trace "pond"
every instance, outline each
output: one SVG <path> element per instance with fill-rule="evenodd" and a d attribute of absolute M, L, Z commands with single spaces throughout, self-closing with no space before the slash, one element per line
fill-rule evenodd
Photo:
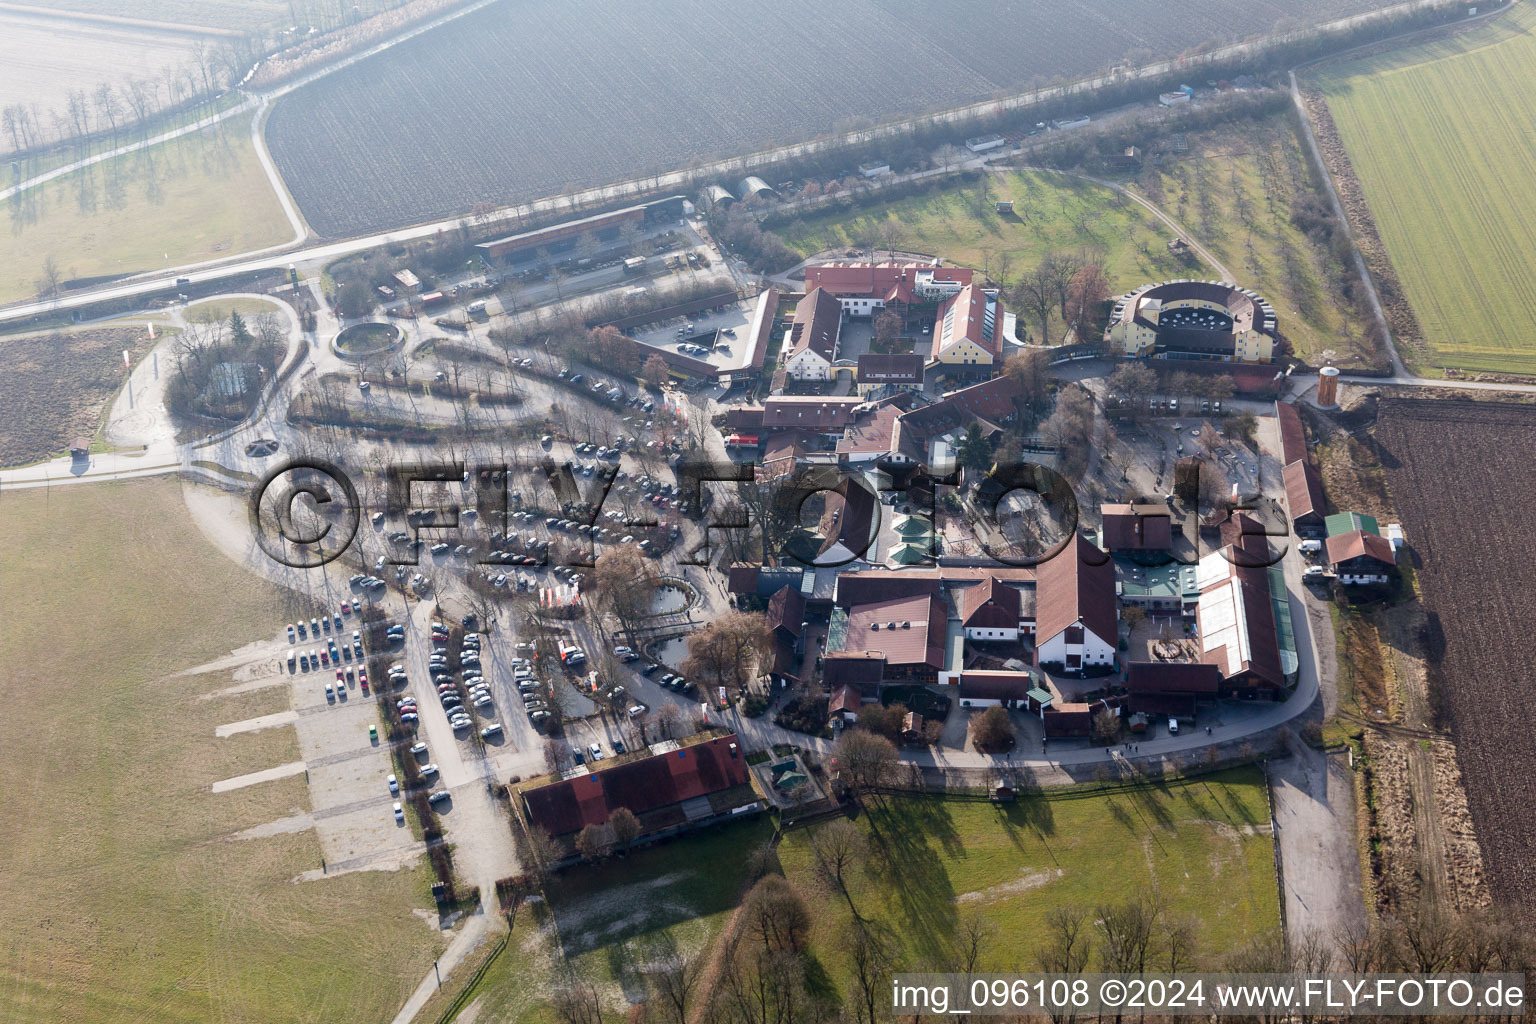
<path fill-rule="evenodd" d="M 682 661 L 688 656 L 688 638 L 684 636 L 679 636 L 663 642 L 653 648 L 653 657 L 666 667 L 679 672 Z"/>
<path fill-rule="evenodd" d="M 692 604 L 694 597 L 691 587 L 680 581 L 667 580 L 658 585 L 654 591 L 650 609 L 652 614 L 659 615 L 680 612 L 686 609 Z"/>

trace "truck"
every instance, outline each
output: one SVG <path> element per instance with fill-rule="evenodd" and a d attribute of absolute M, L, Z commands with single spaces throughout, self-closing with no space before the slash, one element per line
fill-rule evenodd
<path fill-rule="evenodd" d="M 433 291 L 419 295 L 419 299 L 421 306 L 425 309 L 430 309 L 443 304 L 447 301 L 446 296 L 440 291 Z"/>
<path fill-rule="evenodd" d="M 643 273 L 646 266 L 647 261 L 646 257 L 640 256 L 635 256 L 624 259 L 624 273 L 631 275 Z"/>

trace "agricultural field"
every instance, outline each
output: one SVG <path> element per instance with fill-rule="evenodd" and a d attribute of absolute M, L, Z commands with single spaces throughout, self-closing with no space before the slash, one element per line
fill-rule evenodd
<path fill-rule="evenodd" d="M 1335 285 L 1341 268 L 1327 247 L 1316 243 L 1292 221 L 1293 211 L 1320 198 L 1313 188 L 1314 177 L 1289 119 L 1277 117 L 1188 136 L 1188 154 L 1166 154 L 1161 166 L 1145 165 L 1132 186 L 1175 219 L 1237 277 L 1240 284 L 1264 294 L 1280 314 L 1282 331 L 1296 355 L 1314 365 L 1332 360 L 1346 366 L 1370 366 L 1374 357 L 1362 325 Z"/>
<path fill-rule="evenodd" d="M 8 6 L 0 11 L 0 92 L 5 104 L 36 104 L 43 111 L 65 111 L 69 90 L 80 90 L 91 96 L 102 81 L 118 88 L 132 75 L 158 80 L 165 70 L 190 64 L 198 35 L 101 20 L 66 19 L 20 11 Z M 11 147 L 10 138 L 0 139 L 0 151 Z M 124 5 L 118 3 L 112 13 L 124 14 Z M 217 41 L 210 37 L 201 39 L 205 46 Z"/>
<path fill-rule="evenodd" d="M 1536 477 L 1529 472 L 1529 453 L 1536 444 L 1536 407 L 1494 401 L 1385 399 L 1380 405 L 1375 433 L 1392 496 L 1400 510 L 1428 621 L 1419 640 L 1429 664 L 1430 683 L 1449 721 L 1490 888 L 1496 901 L 1530 910 L 1536 907 L 1536 862 L 1528 854 L 1536 845 L 1536 787 L 1528 767 L 1536 757 L 1536 738 L 1521 711 L 1536 664 L 1536 640 L 1529 627 L 1532 599 L 1528 572 L 1521 567 L 1522 553 L 1536 543 L 1536 527 L 1525 517 L 1509 514 L 1536 501 Z"/>
<path fill-rule="evenodd" d="M 838 7 L 839 18 L 861 28 L 854 34 L 826 31 L 825 6 L 809 0 L 722 5 L 705 0 L 620 5 L 577 0 L 571 3 L 495 4 L 298 91 L 277 103 L 268 125 L 269 145 L 308 221 L 322 236 L 342 236 L 460 214 L 481 202 L 505 204 L 684 167 L 697 160 L 746 152 L 1015 92 L 1059 78 L 1078 79 L 1123 60 L 1178 53 L 1196 45 L 1264 32 L 1280 22 L 1320 20 L 1384 6 L 1380 0 L 1314 0 L 1306 5 L 1205 0 L 1180 6 L 1175 18 L 1162 0 L 1118 0 L 1113 16 L 1091 0 L 1045 6 L 1020 0 L 988 6 L 985 30 L 939 4 L 924 12 L 886 0 L 853 0 Z M 913 74 L 913 68 L 944 68 L 943 74 Z"/>
<path fill-rule="evenodd" d="M 291 11 L 302 11 L 315 5 L 312 0 L 303 0 L 291 6 L 286 0 L 134 0 L 130 11 L 118 0 L 30 0 L 30 5 L 61 12 L 108 16 L 129 15 L 135 19 L 174 25 L 245 31 L 276 23 L 291 24 Z"/>
<path fill-rule="evenodd" d="M 1113 291 L 1128 290 L 1144 282 L 1192 272 L 1166 250 L 1169 229 L 1144 209 L 1109 188 L 1069 174 L 1025 171 L 991 173 L 984 181 L 945 188 L 853 212 L 835 211 L 796 220 L 776 230 L 790 247 L 807 256 L 826 249 L 883 245 L 888 227 L 895 223 L 895 246 L 903 250 L 944 256 L 946 260 L 987 270 L 993 278 L 1014 281 L 1050 251 L 1087 251 L 1100 258 Z M 994 201 L 1014 201 L 1013 215 L 996 213 Z"/>
<path fill-rule="evenodd" d="M 816 918 L 811 939 L 830 975 L 840 980 L 847 968 L 838 940 L 852 915 L 848 904 L 898 942 L 900 962 L 911 970 L 937 970 L 952 962 L 961 917 L 978 913 L 990 932 L 978 966 L 980 970 L 1029 969 L 1048 932 L 1047 915 L 1056 907 L 1077 908 L 1092 922 L 1096 909 L 1144 896 L 1159 906 L 1163 930 L 1182 920 L 1194 926 L 1196 962 L 1213 964 L 1251 938 L 1279 927 L 1278 896 L 1263 779 L 1257 769 L 1245 768 L 1196 779 L 1106 793 L 1027 795 L 1012 805 L 931 797 L 892 798 L 874 802 L 858 823 L 869 851 L 847 876 L 847 900 L 819 873 L 809 830 L 789 832 L 778 850 L 786 877 L 807 895 Z"/>
<path fill-rule="evenodd" d="M 1429 374 L 1452 370 L 1536 374 L 1536 343 L 1529 334 L 1529 283 L 1536 274 L 1536 254 L 1529 242 L 1536 232 L 1536 113 L 1529 100 L 1536 78 L 1536 11 L 1519 4 L 1488 22 L 1427 43 L 1327 67 L 1316 76 L 1358 181 L 1344 184 L 1362 192 L 1423 336 L 1424 348 L 1402 353 L 1418 372 Z"/>
<path fill-rule="evenodd" d="M 321 848 L 313 832 L 265 828 L 310 808 L 303 775 L 213 794 L 210 783 L 300 758 L 294 730 L 277 728 L 218 738 L 216 726 L 289 709 L 288 689 L 232 683 L 232 673 L 199 668 L 255 641 L 274 642 L 292 612 L 281 591 L 254 580 L 205 540 L 186 512 L 179 481 L 160 479 L 6 491 L 0 500 L 0 587 L 6 595 L 7 628 L 0 632 L 0 688 L 9 709 L 0 722 L 16 813 L 6 828 L 6 869 L 0 879 L 0 1019 L 19 1021 L 318 1022 L 390 1020 L 442 948 L 442 935 L 415 912 L 433 907 L 425 862 L 397 871 L 357 871 L 300 883 L 296 877 L 320 866 Z"/>
<path fill-rule="evenodd" d="M 0 341 L 0 361 L 7 371 L 0 379 L 0 466 L 26 465 L 64 452 L 73 436 L 95 437 L 109 403 L 117 395 L 125 376 L 123 353 L 126 349 L 135 363 L 152 345 L 143 327 L 123 327 L 19 337 Z"/>
<path fill-rule="evenodd" d="M 278 244 L 291 239 L 292 231 L 251 144 L 244 118 L 233 118 L 218 127 L 83 169 L 4 202 L 6 244 L 0 247 L 0 303 L 18 300 L 37 294 L 50 256 L 62 280 L 157 270 Z"/>

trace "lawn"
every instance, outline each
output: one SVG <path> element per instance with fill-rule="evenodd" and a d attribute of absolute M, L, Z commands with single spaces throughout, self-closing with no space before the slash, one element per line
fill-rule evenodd
<path fill-rule="evenodd" d="M 1291 121 L 1277 117 L 1188 136 L 1188 154 L 1168 157 L 1160 166 L 1146 164 L 1133 187 L 1171 215 L 1238 277 L 1238 283 L 1261 293 L 1279 312 L 1281 329 L 1296 355 L 1316 364 L 1326 350 L 1345 365 L 1369 365 L 1372 358 L 1360 324 L 1334 286 L 1340 267 L 1326 247 L 1315 244 L 1292 220 L 1293 210 L 1313 194 L 1313 179 Z"/>
<path fill-rule="evenodd" d="M 1317 76 L 1387 250 L 1420 325 L 1429 352 L 1406 353 L 1424 372 L 1451 367 L 1492 372 L 1536 373 L 1536 343 L 1529 329 L 1529 284 L 1536 274 L 1536 120 L 1536 106 L 1529 100 L 1536 87 L 1536 10 L 1519 3 L 1510 11 L 1459 35 L 1333 66 Z"/>
<path fill-rule="evenodd" d="M 21 194 L 4 204 L 8 236 L 0 251 L 0 303 L 24 299 L 37 293 L 46 259 L 53 258 L 63 280 L 158 270 L 278 244 L 291 238 L 291 228 L 251 146 L 246 118 L 236 117 L 210 129 L 90 167 Z"/>
<path fill-rule="evenodd" d="M 773 828 L 766 818 L 724 825 L 601 864 L 571 868 L 551 882 L 547 907 L 530 906 L 521 910 L 508 949 L 493 963 L 465 1006 L 479 1005 L 478 1020 L 509 1024 L 545 1024 L 554 1020 L 544 998 L 558 981 L 556 948 L 564 950 L 571 972 L 598 985 L 612 1006 L 643 998 L 646 986 L 639 968 L 671 947 L 688 953 L 704 949 L 719 935 L 747 884 L 747 854 L 769 840 Z"/>
<path fill-rule="evenodd" d="M 1076 907 L 1092 922 L 1097 907 L 1146 896 L 1160 906 L 1164 921 L 1186 917 L 1196 928 L 1197 954 L 1214 961 L 1255 933 L 1279 926 L 1278 899 L 1263 780 L 1257 769 L 1243 768 L 1198 779 L 1111 793 L 1031 795 L 1010 806 L 938 797 L 893 797 L 871 803 L 871 812 L 857 819 L 871 851 L 850 876 L 850 895 L 861 916 L 884 925 L 900 940 L 903 970 L 948 970 L 960 915 L 978 912 L 991 928 L 979 969 L 1030 969 L 1045 937 L 1047 914 L 1056 906 Z M 811 942 L 829 973 L 839 979 L 845 962 L 838 952 L 850 914 L 847 904 L 819 878 L 807 829 L 788 833 L 778 852 L 787 877 L 806 895 L 816 919 Z"/>
<path fill-rule="evenodd" d="M 302 775 L 213 795 L 210 783 L 299 758 L 293 730 L 279 728 L 216 739 L 215 726 L 288 708 L 282 686 L 220 696 L 232 673 L 179 674 L 281 630 L 281 594 L 249 577 L 204 540 L 185 512 L 178 482 L 158 479 L 7 492 L 0 499 L 0 591 L 6 594 L 7 627 L 0 635 L 0 678 L 9 709 L 0 726 L 17 812 L 5 829 L 5 872 L 0 875 L 0 932 L 9 938 L 0 957 L 0 1020 L 59 1021 L 273 1022 L 388 1021 L 430 966 L 442 939 L 413 912 L 431 906 L 429 871 L 356 872 L 300 885 L 294 878 L 319 864 L 321 848 L 311 832 L 238 840 L 233 834 L 310 808 Z"/>
<path fill-rule="evenodd" d="M 1195 275 L 1167 252 L 1168 229 L 1148 212 L 1115 191 L 1070 175 L 1027 171 L 1009 171 L 990 176 L 984 182 L 954 186 L 888 203 L 877 203 L 853 212 L 838 211 L 795 221 L 778 229 L 788 245 L 805 256 L 835 247 L 884 245 L 881 228 L 890 220 L 899 224 L 896 248 L 942 256 L 949 261 L 988 270 L 991 276 L 1011 284 L 1049 252 L 1088 250 L 1102 261 L 1112 288 L 1119 291 L 1181 272 L 1185 276 Z M 1014 214 L 996 213 L 996 200 L 1013 200 Z"/>

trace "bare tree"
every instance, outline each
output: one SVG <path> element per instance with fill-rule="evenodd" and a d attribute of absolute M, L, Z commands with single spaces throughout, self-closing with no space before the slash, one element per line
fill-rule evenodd
<path fill-rule="evenodd" d="M 882 1018 L 879 1008 L 880 998 L 888 989 L 888 977 L 894 971 L 897 961 L 897 947 L 884 926 L 855 916 L 847 930 L 844 945 L 846 960 L 853 979 L 852 1001 L 855 1024 L 876 1024 Z"/>
<path fill-rule="evenodd" d="M 578 834 L 575 841 L 575 847 L 584 859 L 594 862 L 602 859 L 608 855 L 613 845 L 613 831 L 607 824 L 587 824 Z"/>
<path fill-rule="evenodd" d="M 642 828 L 640 821 L 634 813 L 625 807 L 617 807 L 611 813 L 608 823 L 614 842 L 626 853 L 635 839 L 641 834 Z"/>
<path fill-rule="evenodd" d="M 862 862 L 867 852 L 867 841 L 862 831 L 847 818 L 839 818 L 815 830 L 811 837 L 811 848 L 816 857 L 818 872 L 842 895 L 855 919 L 859 919 L 860 915 L 852 899 L 848 884 L 851 871 Z"/>
<path fill-rule="evenodd" d="M 759 880 L 748 892 L 742 903 L 741 918 L 744 933 L 752 935 L 766 949 L 772 952 L 798 952 L 803 949 L 812 920 L 810 913 L 798 891 L 781 875 L 769 874 Z"/>

